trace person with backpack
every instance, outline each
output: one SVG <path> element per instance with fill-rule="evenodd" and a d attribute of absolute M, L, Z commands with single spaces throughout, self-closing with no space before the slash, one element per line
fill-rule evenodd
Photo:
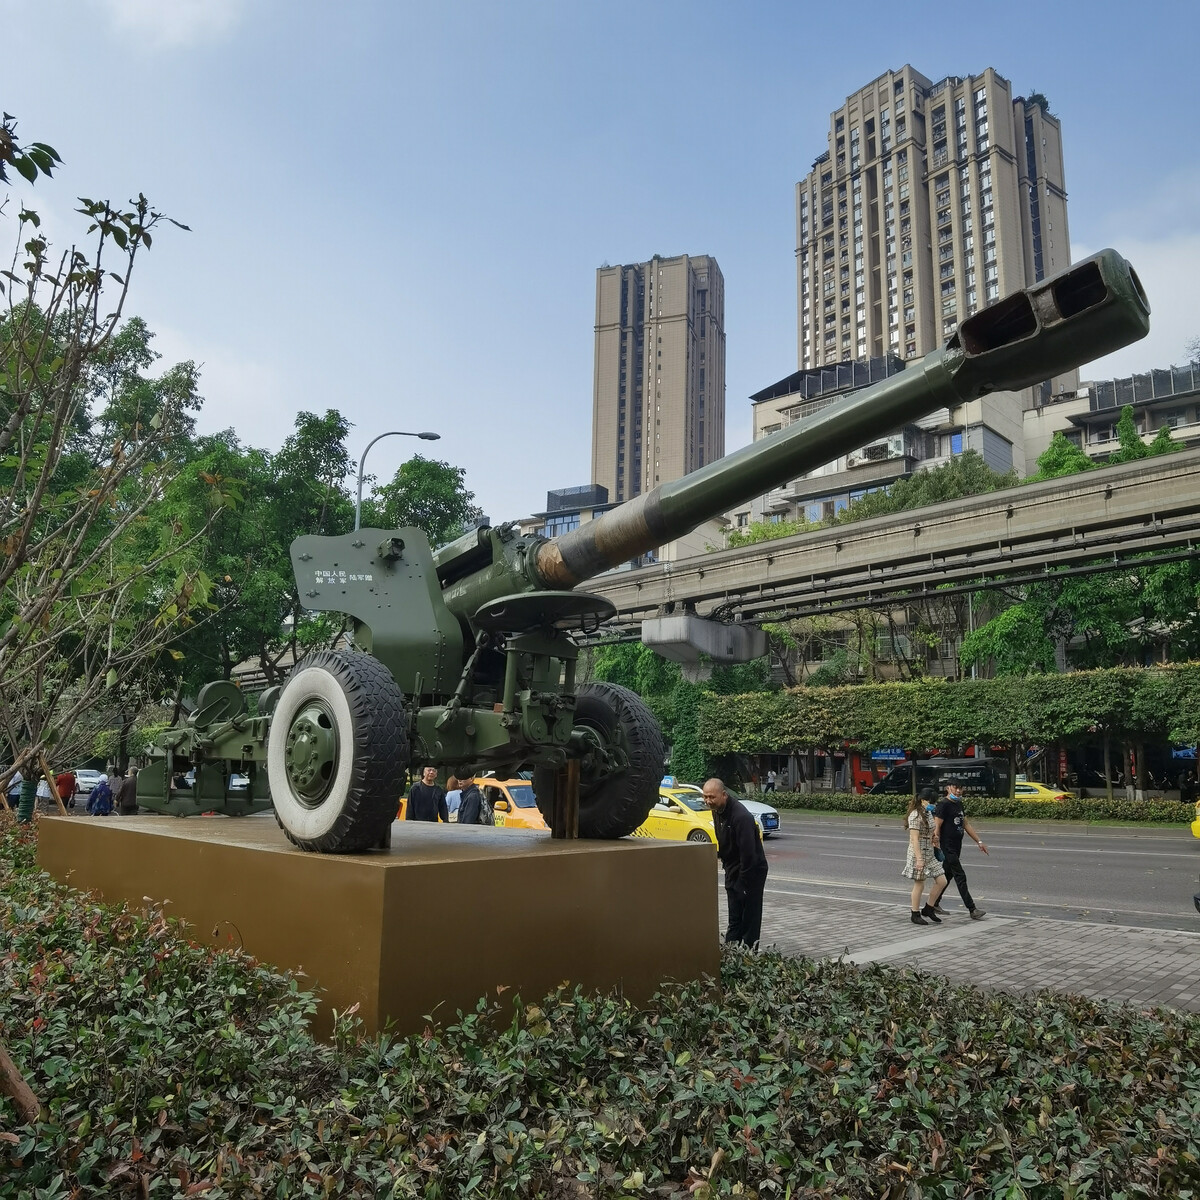
<path fill-rule="evenodd" d="M 494 825 L 494 818 L 491 806 L 474 780 L 467 780 L 462 782 L 461 798 L 458 811 L 458 824 L 463 825 Z"/>

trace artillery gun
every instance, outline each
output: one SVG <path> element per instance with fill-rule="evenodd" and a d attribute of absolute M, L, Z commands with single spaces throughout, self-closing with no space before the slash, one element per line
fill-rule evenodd
<path fill-rule="evenodd" d="M 300 596 L 307 608 L 348 617 L 354 650 L 317 652 L 300 661 L 283 684 L 263 692 L 252 716 L 238 687 L 225 680 L 205 685 L 187 725 L 166 731 L 138 782 L 138 802 L 147 808 L 181 815 L 210 810 L 244 814 L 273 805 L 279 823 L 296 846 L 317 852 L 354 852 L 385 844 L 409 768 L 431 765 L 463 777 L 494 770 L 501 778 L 531 766 L 537 800 L 557 835 L 607 839 L 630 835 L 657 801 L 665 748 L 655 719 L 636 693 L 609 683 L 576 684 L 577 632 L 594 629 L 615 613 L 610 601 L 575 590 L 576 585 L 684 534 L 702 522 L 937 409 L 954 407 L 992 391 L 1027 387 L 1126 345 L 1149 331 L 1149 306 L 1137 277 L 1123 258 L 1111 249 L 967 317 L 946 345 L 897 375 L 840 399 L 800 422 L 641 495 L 557 539 L 520 534 L 515 526 L 481 527 L 434 551 L 419 529 L 363 529 L 337 536 L 301 536 L 290 548 Z M 176 772 L 187 762 L 196 769 L 192 788 L 175 788 Z M 235 770 L 250 777 L 244 793 L 228 787 Z"/>

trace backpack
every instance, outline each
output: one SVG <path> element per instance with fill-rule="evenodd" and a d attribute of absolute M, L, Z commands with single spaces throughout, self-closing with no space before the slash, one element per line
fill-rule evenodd
<path fill-rule="evenodd" d="M 107 780 L 100 780 L 93 789 L 88 804 L 88 811 L 93 815 L 111 815 L 113 808 L 113 794 Z"/>
<path fill-rule="evenodd" d="M 478 824 L 492 827 L 495 823 L 495 819 L 493 809 L 487 797 L 487 789 L 479 789 L 480 795 L 480 807 L 479 811 Z"/>

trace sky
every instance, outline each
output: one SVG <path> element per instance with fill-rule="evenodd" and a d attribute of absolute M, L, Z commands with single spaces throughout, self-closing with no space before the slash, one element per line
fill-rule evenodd
<path fill-rule="evenodd" d="M 202 432 L 232 427 L 245 444 L 278 449 L 300 410 L 340 409 L 352 423 L 351 455 L 387 429 L 440 432 L 439 443 L 388 437 L 372 450 L 366 470 L 385 479 L 414 451 L 461 465 L 482 509 L 496 522 L 542 510 L 547 490 L 589 482 L 596 267 L 681 253 L 715 255 L 726 282 L 727 451 L 750 440 L 750 394 L 797 369 L 794 186 L 826 148 L 830 112 L 879 73 L 908 63 L 932 80 L 995 68 L 1020 93 L 1042 91 L 1062 124 L 1073 258 L 1113 245 L 1135 265 L 1154 308 L 1149 338 L 1081 371 L 1086 380 L 1185 361 L 1185 343 L 1200 335 L 1200 100 L 1194 72 L 1200 13 L 1196 0 L 1010 5 L 780 3 L 466 0 L 0 0 L 0 107 L 19 119 L 18 137 L 52 144 L 65 162 L 52 181 L 12 185 L 0 236 L 11 235 L 16 201 L 37 207 L 60 244 L 82 235 L 74 196 L 124 198 L 141 192 L 192 232 L 163 232 L 137 270 L 129 307 L 152 326 L 164 364 L 190 358 L 202 366 Z"/>

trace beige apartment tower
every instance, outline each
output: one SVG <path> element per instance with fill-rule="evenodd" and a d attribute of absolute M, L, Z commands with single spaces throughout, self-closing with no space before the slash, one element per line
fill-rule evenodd
<path fill-rule="evenodd" d="M 597 269 L 591 483 L 606 487 L 611 502 L 619 503 L 723 456 L 725 437 L 725 353 L 723 276 L 714 257 L 681 255 L 637 264 Z"/>
<path fill-rule="evenodd" d="M 932 82 L 908 66 L 881 75 L 852 96 L 829 118 L 828 149 L 796 187 L 798 319 L 798 366 L 803 370 L 853 359 L 892 356 L 907 360 L 921 357 L 943 343 L 960 321 L 983 305 L 1067 267 L 1070 255 L 1060 126 L 1043 96 L 1013 97 L 1010 83 L 990 68 L 975 76 Z"/>

